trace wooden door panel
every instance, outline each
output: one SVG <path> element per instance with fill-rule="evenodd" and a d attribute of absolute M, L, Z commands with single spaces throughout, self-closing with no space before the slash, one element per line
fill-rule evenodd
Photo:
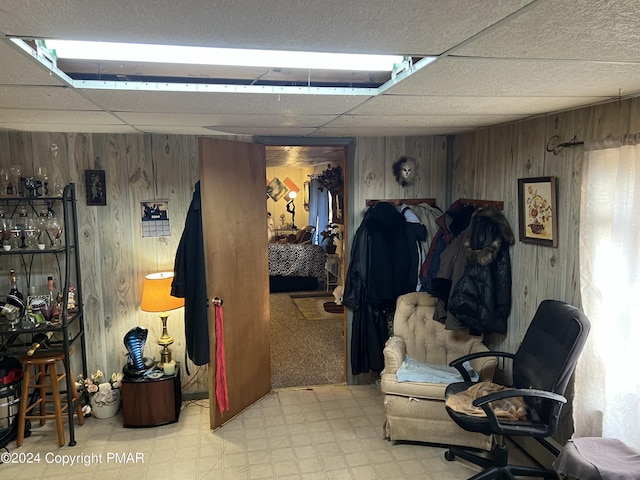
<path fill-rule="evenodd" d="M 208 297 L 210 301 L 209 314 L 210 346 L 209 391 L 211 428 L 217 428 L 268 393 L 271 389 L 270 366 L 269 305 L 266 205 L 265 162 L 265 146 L 208 138 L 200 138 L 200 175 L 202 202 L 202 213 Z M 224 326 L 229 410 L 221 414 L 215 397 L 216 353 L 215 330 L 215 310 L 211 302 L 213 296 L 223 299 Z"/>

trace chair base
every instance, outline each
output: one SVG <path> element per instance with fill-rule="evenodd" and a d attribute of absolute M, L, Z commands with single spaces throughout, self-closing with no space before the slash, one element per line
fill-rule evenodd
<path fill-rule="evenodd" d="M 541 477 L 547 480 L 558 480 L 558 476 L 554 471 L 542 468 L 531 467 L 508 464 L 508 448 L 503 444 L 498 444 L 492 451 L 492 458 L 486 458 L 457 447 L 450 447 L 444 454 L 446 460 L 451 461 L 458 457 L 481 467 L 485 470 L 469 478 L 469 480 L 479 480 L 500 479 L 515 480 L 517 476 L 534 477 Z"/>

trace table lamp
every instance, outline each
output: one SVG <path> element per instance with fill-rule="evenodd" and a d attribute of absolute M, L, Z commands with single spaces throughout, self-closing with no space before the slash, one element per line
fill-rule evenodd
<path fill-rule="evenodd" d="M 169 315 L 167 312 L 184 306 L 184 299 L 172 296 L 171 293 L 171 286 L 174 276 L 173 272 L 161 272 L 147 275 L 144 280 L 141 306 L 141 310 L 148 312 L 159 313 L 163 324 L 162 336 L 156 341 L 161 347 L 161 359 L 158 365 L 161 369 L 165 363 L 172 363 L 170 346 L 175 340 L 168 334 L 167 327 L 167 319 Z"/>
<path fill-rule="evenodd" d="M 290 191 L 288 195 L 289 197 L 289 201 L 286 206 L 287 213 L 291 213 L 292 217 L 292 223 L 291 228 L 294 230 L 298 229 L 295 225 L 295 205 L 294 201 L 297 195 L 298 194 L 294 191 Z"/>

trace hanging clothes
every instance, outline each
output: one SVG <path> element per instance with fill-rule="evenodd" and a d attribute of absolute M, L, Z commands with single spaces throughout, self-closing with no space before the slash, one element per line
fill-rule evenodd
<path fill-rule="evenodd" d="M 370 371 L 380 372 L 384 366 L 383 352 L 384 345 L 389 336 L 385 313 L 394 309 L 397 296 L 416 290 L 417 253 L 415 233 L 409 233 L 404 217 L 394 206 L 387 202 L 379 202 L 366 211 L 363 220 L 354 237 L 345 284 L 343 304 L 354 311 L 351 347 L 351 365 L 353 375 Z"/>
<path fill-rule="evenodd" d="M 446 247 L 458 236 L 466 229 L 475 210 L 474 206 L 464 204 L 461 200 L 457 200 L 450 205 L 445 213 L 436 219 L 438 227 L 428 251 L 426 259 L 421 268 L 422 290 L 435 295 L 432 285 L 432 281 L 438 274 L 440 267 L 440 256 Z"/>
<path fill-rule="evenodd" d="M 414 250 L 412 251 L 410 260 L 411 264 L 416 266 L 416 271 L 414 272 L 416 280 L 416 287 L 415 291 L 420 291 L 422 286 L 421 284 L 420 269 L 426 258 L 426 253 L 424 246 L 427 236 L 427 229 L 414 212 L 408 205 L 399 205 L 398 210 L 405 218 L 408 237 L 414 240 Z"/>
<path fill-rule="evenodd" d="M 442 210 L 436 205 L 431 205 L 427 203 L 422 203 L 417 205 L 412 205 L 409 207 L 417 217 L 422 224 L 426 227 L 426 237 L 423 246 L 426 255 L 428 252 L 435 236 L 439 228 L 437 221 L 437 219 L 443 215 Z"/>
<path fill-rule="evenodd" d="M 437 293 L 439 300 L 434 318 L 445 323 L 447 329 L 469 328 L 471 334 L 475 335 L 496 333 L 507 334 L 507 321 L 511 307 L 511 287 L 512 279 L 509 247 L 514 244 L 515 239 L 508 221 L 500 211 L 492 206 L 475 212 L 467 229 L 449 245 L 442 255 L 441 269 L 433 284 L 439 286 Z"/>
<path fill-rule="evenodd" d="M 208 315 L 203 230 L 202 226 L 201 207 L 200 182 L 195 183 L 195 191 L 187 215 L 183 232 L 178 247 L 174 263 L 174 275 L 171 294 L 176 297 L 185 298 L 185 331 L 187 351 L 189 357 L 195 365 L 204 365 L 210 361 L 209 346 Z"/>

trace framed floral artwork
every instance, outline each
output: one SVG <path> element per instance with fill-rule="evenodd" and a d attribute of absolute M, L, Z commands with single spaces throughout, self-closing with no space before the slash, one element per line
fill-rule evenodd
<path fill-rule="evenodd" d="M 556 204 L 557 188 L 557 179 L 553 176 L 545 177 L 523 178 L 518 180 L 519 229 L 520 242 L 531 243 L 554 247 L 558 247 L 558 224 Z"/>

